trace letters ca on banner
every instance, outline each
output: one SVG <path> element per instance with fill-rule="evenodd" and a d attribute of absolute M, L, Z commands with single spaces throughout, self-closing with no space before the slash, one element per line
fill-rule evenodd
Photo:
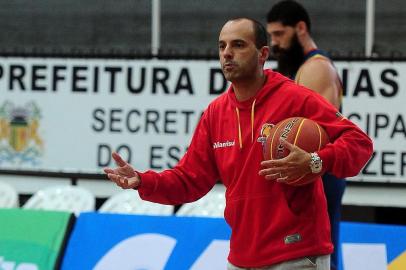
<path fill-rule="evenodd" d="M 162 170 L 174 166 L 186 151 L 194 129 L 208 103 L 227 89 L 228 84 L 222 75 L 218 61 L 188 61 L 88 59 L 26 58 L 8 58 L 1 58 L 0 70 L 0 166 L 9 168 L 95 172 L 113 164 L 110 155 L 115 150 L 140 170 L 151 169 Z M 405 116 L 402 101 L 406 100 L 406 88 L 405 84 L 406 62 L 337 62 L 336 66 L 343 80 L 344 93 L 343 114 L 361 127 L 374 141 L 375 150 L 373 158 L 355 180 L 405 182 L 406 166 L 406 140 Z"/>

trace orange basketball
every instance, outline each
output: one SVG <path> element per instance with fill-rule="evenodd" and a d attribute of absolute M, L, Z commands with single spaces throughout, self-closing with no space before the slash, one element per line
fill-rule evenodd
<path fill-rule="evenodd" d="M 298 147 L 310 153 L 315 152 L 323 148 L 329 141 L 328 135 L 323 128 L 314 121 L 303 117 L 293 117 L 284 120 L 278 123 L 272 128 L 264 146 L 264 160 L 275 159 L 280 159 L 287 156 L 289 154 L 289 150 L 284 147 L 280 142 L 281 138 Z M 318 175 L 309 173 L 290 183 L 289 184 L 300 186 L 312 182 Z"/>

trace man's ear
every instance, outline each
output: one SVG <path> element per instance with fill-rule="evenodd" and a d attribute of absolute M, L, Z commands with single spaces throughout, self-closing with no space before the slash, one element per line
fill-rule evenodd
<path fill-rule="evenodd" d="M 259 59 L 261 63 L 265 63 L 268 59 L 270 54 L 270 47 L 268 46 L 264 46 L 259 50 L 260 54 Z"/>
<path fill-rule="evenodd" d="M 308 32 L 308 29 L 306 23 L 304 21 L 300 21 L 296 24 L 295 28 L 296 32 L 299 36 L 303 35 Z"/>

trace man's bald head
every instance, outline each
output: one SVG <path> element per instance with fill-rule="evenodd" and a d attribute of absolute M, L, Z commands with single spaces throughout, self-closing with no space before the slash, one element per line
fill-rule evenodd
<path fill-rule="evenodd" d="M 269 37 L 265 27 L 259 22 L 256 20 L 249 18 L 243 17 L 239 17 L 241 18 L 237 18 L 229 20 L 225 25 L 232 22 L 241 22 L 246 21 L 250 23 L 252 27 L 252 31 L 254 36 L 255 45 L 257 49 L 259 49 L 265 46 L 269 46 Z"/>

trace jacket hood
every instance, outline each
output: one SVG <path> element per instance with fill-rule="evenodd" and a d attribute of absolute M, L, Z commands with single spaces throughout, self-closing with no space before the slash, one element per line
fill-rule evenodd
<path fill-rule="evenodd" d="M 233 106 L 241 110 L 251 109 L 254 101 L 256 105 L 260 104 L 267 98 L 284 82 L 290 80 L 290 79 L 280 74 L 269 69 L 264 69 L 264 73 L 266 77 L 266 81 L 262 88 L 256 93 L 256 95 L 247 100 L 241 102 L 237 100 L 234 90 L 232 83 L 227 91 L 228 98 Z"/>

